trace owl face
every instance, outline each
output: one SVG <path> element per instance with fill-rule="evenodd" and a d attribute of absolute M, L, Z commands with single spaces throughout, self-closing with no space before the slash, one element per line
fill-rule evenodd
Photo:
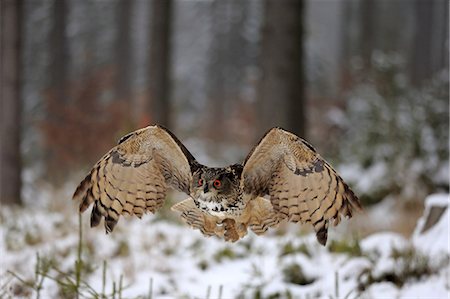
<path fill-rule="evenodd" d="M 194 200 L 197 206 L 204 211 L 214 215 L 220 216 L 221 213 L 227 212 L 235 206 L 237 201 L 241 199 L 241 194 L 239 185 L 240 177 L 232 167 L 222 168 L 213 168 L 203 167 L 194 174 L 191 189 L 191 196 Z"/>

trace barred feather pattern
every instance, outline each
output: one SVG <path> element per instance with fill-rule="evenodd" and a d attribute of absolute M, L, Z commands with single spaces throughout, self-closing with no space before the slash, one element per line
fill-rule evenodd
<path fill-rule="evenodd" d="M 235 164 L 225 168 L 210 168 L 199 164 L 179 140 L 168 130 L 160 126 L 151 126 L 131 133 L 121 138 L 118 145 L 113 148 L 97 162 L 75 191 L 73 198 L 80 201 L 80 212 L 85 212 L 92 204 L 91 226 L 98 226 L 103 218 L 106 232 L 112 232 L 121 215 L 134 215 L 140 218 L 147 212 L 155 213 L 163 204 L 169 187 L 192 196 L 173 206 L 172 210 L 181 212 L 181 218 L 191 227 L 199 230 L 206 236 L 217 236 L 233 243 L 244 237 L 249 229 L 258 235 L 263 234 L 271 227 L 276 227 L 282 220 L 297 223 L 310 223 L 314 228 L 318 241 L 324 246 L 327 241 L 329 224 L 338 225 L 342 217 L 352 217 L 353 211 L 362 209 L 359 200 L 335 170 L 315 150 L 309 143 L 295 135 L 280 128 L 274 128 L 268 131 L 254 148 L 250 152 L 242 165 Z M 202 180 L 213 180 L 217 176 L 219 181 L 225 178 L 226 188 L 217 189 L 207 181 L 205 185 Z M 206 198 L 209 204 L 204 207 L 197 204 Z"/>
<path fill-rule="evenodd" d="M 318 240 L 322 245 L 326 245 L 329 223 L 331 220 L 335 226 L 340 222 L 341 216 L 352 217 L 352 210 L 362 210 L 359 200 L 348 186 L 337 173 L 307 142 L 293 134 L 279 128 L 274 128 L 267 133 L 249 155 L 246 160 L 243 171 L 242 187 L 246 193 L 258 195 L 269 195 L 273 208 L 278 218 L 287 220 L 291 222 L 309 223 L 313 226 Z"/>
<path fill-rule="evenodd" d="M 276 227 L 281 219 L 273 209 L 270 201 L 262 197 L 258 197 L 248 202 L 247 206 L 239 216 L 235 218 L 221 218 L 205 213 L 196 206 L 193 199 L 189 198 L 174 205 L 171 209 L 182 213 L 180 215 L 184 222 L 193 228 L 201 231 L 206 236 L 215 236 L 223 238 L 227 241 L 234 242 L 242 238 L 246 235 L 249 227 L 255 234 L 260 235 L 264 233 L 271 227 Z"/>
<path fill-rule="evenodd" d="M 359 201 L 342 179 L 331 167 L 328 163 L 321 161 L 323 167 L 318 171 L 313 171 L 304 176 L 294 174 L 285 164 L 281 164 L 279 168 L 274 174 L 274 178 L 269 188 L 272 204 L 281 217 L 291 222 L 310 223 L 316 232 L 318 241 L 325 246 L 327 238 L 329 221 L 333 221 L 334 226 L 338 225 L 342 216 L 352 217 L 352 209 L 361 209 Z"/>
<path fill-rule="evenodd" d="M 161 127 L 155 126 L 145 128 L 129 134 L 121 139 L 120 143 L 100 159 L 83 181 L 79 185 L 74 194 L 73 199 L 80 200 L 80 212 L 84 212 L 92 203 L 91 226 L 98 226 L 103 216 L 106 233 L 112 232 L 121 215 L 134 215 L 140 218 L 147 212 L 155 213 L 163 204 L 169 187 L 189 193 L 191 178 L 191 173 L 189 161 L 175 140 Z"/>

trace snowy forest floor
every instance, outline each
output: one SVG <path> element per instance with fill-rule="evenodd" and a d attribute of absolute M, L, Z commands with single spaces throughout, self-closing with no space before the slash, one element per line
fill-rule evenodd
<path fill-rule="evenodd" d="M 72 185 L 57 191 L 47 188 L 26 191 L 27 205 L 23 208 L 2 207 L 0 215 L 0 298 L 76 298 L 75 293 L 79 293 L 81 298 L 326 298 L 450 298 L 449 242 L 449 209 L 447 208 L 437 224 L 422 234 L 424 219 L 420 218 L 413 233 L 408 236 L 390 231 L 372 232 L 363 224 L 367 221 L 391 223 L 395 216 L 390 203 L 383 203 L 368 209 L 361 215 L 330 231 L 327 246 L 322 248 L 310 230 L 299 230 L 297 225 L 288 225 L 259 237 L 251 233 L 242 240 L 232 244 L 213 238 L 204 238 L 201 233 L 177 222 L 175 214 L 165 211 L 158 215 L 146 215 L 141 219 L 121 219 L 113 234 L 106 235 L 102 227 L 94 229 L 88 228 L 89 216 L 83 213 L 80 224 L 76 205 L 70 201 Z M 425 214 L 433 205 L 449 207 L 449 194 L 434 194 L 426 199 Z M 365 235 L 347 232 L 354 231 L 363 230 Z M 81 224 L 82 232 L 81 240 L 79 230 Z"/>

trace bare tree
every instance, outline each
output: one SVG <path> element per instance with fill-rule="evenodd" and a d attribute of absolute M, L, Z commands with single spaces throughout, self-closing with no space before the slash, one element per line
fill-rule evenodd
<path fill-rule="evenodd" d="M 413 41 L 411 63 L 411 79 L 414 85 L 420 85 L 425 79 L 429 79 L 435 72 L 448 67 L 448 13 L 449 5 L 448 1 L 429 1 L 417 0 L 414 2 L 415 10 L 415 19 L 416 33 Z M 443 40 L 447 42 L 447 48 L 442 42 Z"/>
<path fill-rule="evenodd" d="M 22 0 L 2 0 L 0 3 L 0 16 L 1 28 L 0 32 L 1 58 L 0 64 L 1 100 L 1 108 L 0 127 L 1 135 L 0 140 L 1 144 L 0 149 L 0 198 L 2 203 L 11 204 L 21 204 L 21 198 L 20 194 L 21 188 L 21 158 L 20 149 L 21 127 L 21 109 L 20 86 L 20 63 Z"/>
<path fill-rule="evenodd" d="M 66 92 L 67 67 L 68 59 L 68 55 L 67 42 L 65 33 L 67 20 L 67 4 L 66 0 L 54 0 L 53 5 L 53 25 L 50 38 L 51 52 L 51 64 L 50 69 L 51 83 L 52 87 L 55 91 L 55 100 L 65 102 L 68 100 Z"/>
<path fill-rule="evenodd" d="M 262 78 L 259 90 L 260 124 L 260 130 L 264 131 L 273 126 L 282 126 L 301 136 L 305 136 L 305 114 L 305 97 L 303 67 L 303 0 L 265 0 L 265 17 L 262 35 L 262 51 L 261 56 Z"/>
<path fill-rule="evenodd" d="M 225 122 L 229 119 L 233 108 L 239 100 L 242 83 L 245 64 L 248 63 L 247 42 L 242 33 L 245 21 L 247 17 L 249 3 L 246 1 L 228 1 L 214 0 L 211 6 L 213 15 L 215 19 L 211 29 L 213 35 L 209 51 L 208 64 L 208 112 L 205 116 L 207 123 L 221 124 L 216 126 L 211 131 L 211 126 L 207 126 L 207 134 L 209 138 L 218 141 L 224 141 L 229 137 L 230 129 Z"/>
<path fill-rule="evenodd" d="M 170 127 L 170 104 L 169 100 L 170 94 L 170 61 L 171 51 L 170 40 L 171 30 L 172 0 L 153 0 L 151 20 L 151 39 L 149 63 L 149 95 L 151 104 L 151 117 L 154 122 Z"/>
<path fill-rule="evenodd" d="M 371 57 L 374 46 L 374 42 L 375 36 L 374 28 L 375 4 L 373 0 L 362 0 L 360 8 L 361 24 L 360 38 L 361 46 L 361 53 L 365 69 L 369 69 L 371 65 Z"/>
<path fill-rule="evenodd" d="M 118 99 L 123 100 L 128 100 L 130 96 L 131 84 L 131 27 L 132 13 L 134 5 L 134 0 L 127 0 L 123 1 L 119 1 L 117 5 L 117 20 L 118 29 L 116 41 L 116 59 L 115 64 L 117 64 L 117 77 L 116 91 Z"/>

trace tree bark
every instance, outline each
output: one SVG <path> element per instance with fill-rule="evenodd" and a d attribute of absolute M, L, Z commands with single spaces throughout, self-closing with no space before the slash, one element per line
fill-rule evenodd
<path fill-rule="evenodd" d="M 261 67 L 263 72 L 259 91 L 260 125 L 260 131 L 264 131 L 274 126 L 281 126 L 301 136 L 305 136 L 306 130 L 305 95 L 305 87 L 303 69 L 303 0 L 265 0 L 265 18 L 263 28 L 262 39 Z"/>
<path fill-rule="evenodd" d="M 0 198 L 2 203 L 9 204 L 21 204 L 21 156 L 20 152 L 21 122 L 20 67 L 22 0 L 2 0 L 0 3 L 0 20 L 1 24 L 0 43 L 1 47 L 0 76 L 1 112 L 0 123 L 1 141 L 0 152 Z"/>
<path fill-rule="evenodd" d="M 433 1 L 416 0 L 415 6 L 416 16 L 415 25 L 416 23 L 416 34 L 414 38 L 414 44 L 413 48 L 411 80 L 414 85 L 420 85 L 423 80 L 430 77 L 431 69 L 431 59 L 432 29 L 432 15 Z"/>
<path fill-rule="evenodd" d="M 411 61 L 411 80 L 414 85 L 420 86 L 424 80 L 430 79 L 435 72 L 448 68 L 448 1 L 431 1 L 415 0 L 415 19 L 416 33 L 414 37 Z M 447 46 L 441 41 L 447 41 Z"/>
<path fill-rule="evenodd" d="M 208 100 L 207 107 L 208 113 L 205 114 L 205 120 L 209 125 L 205 126 L 206 135 L 209 139 L 220 142 L 226 142 L 232 132 L 226 123 L 232 116 L 233 109 L 240 99 L 244 69 L 248 55 L 245 51 L 248 49 L 247 42 L 242 35 L 243 27 L 248 14 L 248 3 L 245 1 L 230 1 L 214 0 L 211 6 L 212 10 L 211 14 L 216 20 L 211 26 L 212 37 L 211 44 L 209 48 L 208 67 Z"/>
<path fill-rule="evenodd" d="M 56 101 L 67 102 L 68 100 L 66 92 L 67 72 L 68 57 L 67 42 L 65 33 L 67 20 L 67 4 L 66 0 L 54 0 L 53 5 L 53 25 L 50 38 L 51 52 L 51 63 L 50 70 L 51 86 L 55 93 L 55 97 Z"/>
<path fill-rule="evenodd" d="M 116 41 L 116 53 L 117 75 L 116 93 L 119 100 L 130 100 L 131 80 L 131 24 L 132 16 L 131 16 L 134 5 L 134 0 L 121 0 L 117 5 L 118 31 Z"/>
<path fill-rule="evenodd" d="M 151 39 L 149 63 L 149 97 L 151 105 L 150 115 L 153 122 L 169 127 L 171 126 L 170 119 L 170 67 L 171 47 L 170 43 L 171 29 L 172 0 L 153 0 L 151 22 Z"/>
<path fill-rule="evenodd" d="M 372 53 L 374 49 L 374 38 L 375 40 L 374 31 L 374 26 L 375 4 L 373 0 L 362 0 L 360 10 L 361 8 L 361 29 L 360 33 L 361 49 L 360 48 L 364 67 L 368 71 L 371 67 L 371 59 Z"/>

